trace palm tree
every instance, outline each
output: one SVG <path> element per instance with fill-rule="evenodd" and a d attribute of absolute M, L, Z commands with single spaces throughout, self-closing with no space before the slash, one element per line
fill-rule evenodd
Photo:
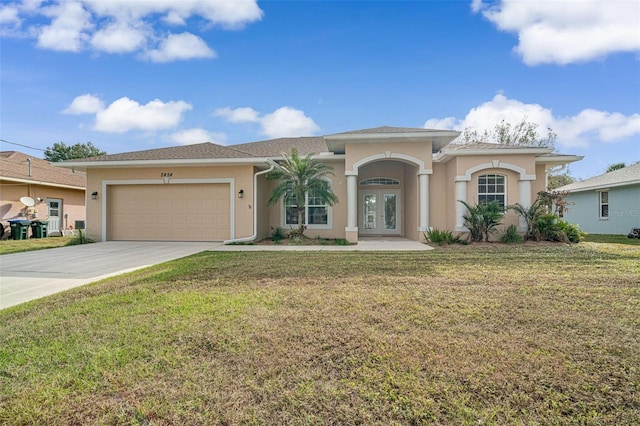
<path fill-rule="evenodd" d="M 479 203 L 474 206 L 470 205 L 464 201 L 457 200 L 467 208 L 468 212 L 466 215 L 463 215 L 464 225 L 469 229 L 472 242 L 480 242 L 484 239 L 487 243 L 489 240 L 489 236 L 500 223 L 504 213 L 504 208 L 501 207 L 497 201 L 483 202 Z"/>
<path fill-rule="evenodd" d="M 524 221 L 527 227 L 527 231 L 525 237 L 526 239 L 540 241 L 540 231 L 537 226 L 537 221 L 540 216 L 548 213 L 548 206 L 542 198 L 537 198 L 530 207 L 526 207 L 519 203 L 506 207 L 516 212 Z"/>
<path fill-rule="evenodd" d="M 332 206 L 339 200 L 328 184 L 326 177 L 333 174 L 331 167 L 309 155 L 303 158 L 299 156 L 297 150 L 293 148 L 290 155 L 283 154 L 283 161 L 279 162 L 269 159 L 269 163 L 273 166 L 273 170 L 267 174 L 267 179 L 280 181 L 273 190 L 268 201 L 269 207 L 282 199 L 295 199 L 297 211 L 298 235 L 303 237 L 304 229 L 304 216 L 306 204 L 306 196 L 310 193 L 322 198 L 327 204 Z"/>

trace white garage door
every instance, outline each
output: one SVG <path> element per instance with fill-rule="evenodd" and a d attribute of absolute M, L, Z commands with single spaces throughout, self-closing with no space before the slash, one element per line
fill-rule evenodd
<path fill-rule="evenodd" d="M 107 227 L 109 240 L 156 241 L 222 241 L 230 238 L 230 184 L 215 183 L 217 184 L 175 184 L 153 185 L 111 185 L 108 190 L 108 204 Z"/>

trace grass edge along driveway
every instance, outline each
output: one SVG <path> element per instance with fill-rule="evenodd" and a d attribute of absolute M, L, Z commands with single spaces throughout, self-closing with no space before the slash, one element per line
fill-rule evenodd
<path fill-rule="evenodd" d="M 477 248 L 464 247 L 413 253 L 335 253 L 319 252 L 203 253 L 0 311 L 0 424 L 577 424 L 638 424 L 640 415 L 640 250 L 633 246 L 587 243 L 573 246 L 501 246 Z"/>

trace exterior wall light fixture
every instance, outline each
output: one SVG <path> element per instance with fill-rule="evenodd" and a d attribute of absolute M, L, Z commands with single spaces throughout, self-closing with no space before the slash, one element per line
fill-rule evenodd
<path fill-rule="evenodd" d="M 238 198 L 243 198 L 244 196 L 244 190 L 242 189 L 240 189 L 238 193 Z"/>
<path fill-rule="evenodd" d="M 98 198 L 98 193 L 99 192 L 95 191 L 91 193 L 91 199 L 93 200 L 97 200 Z"/>

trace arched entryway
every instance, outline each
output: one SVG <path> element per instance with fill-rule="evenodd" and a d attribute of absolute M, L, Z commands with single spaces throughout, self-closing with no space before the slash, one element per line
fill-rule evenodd
<path fill-rule="evenodd" d="M 421 234 L 428 226 L 428 175 L 431 171 L 424 168 L 424 163 L 419 159 L 402 154 L 395 156 L 390 154 L 366 158 L 354 164 L 354 170 L 347 172 L 349 210 L 348 214 L 349 222 L 347 233 L 352 232 L 352 239 L 368 236 L 402 236 L 414 240 L 419 240 Z"/>

